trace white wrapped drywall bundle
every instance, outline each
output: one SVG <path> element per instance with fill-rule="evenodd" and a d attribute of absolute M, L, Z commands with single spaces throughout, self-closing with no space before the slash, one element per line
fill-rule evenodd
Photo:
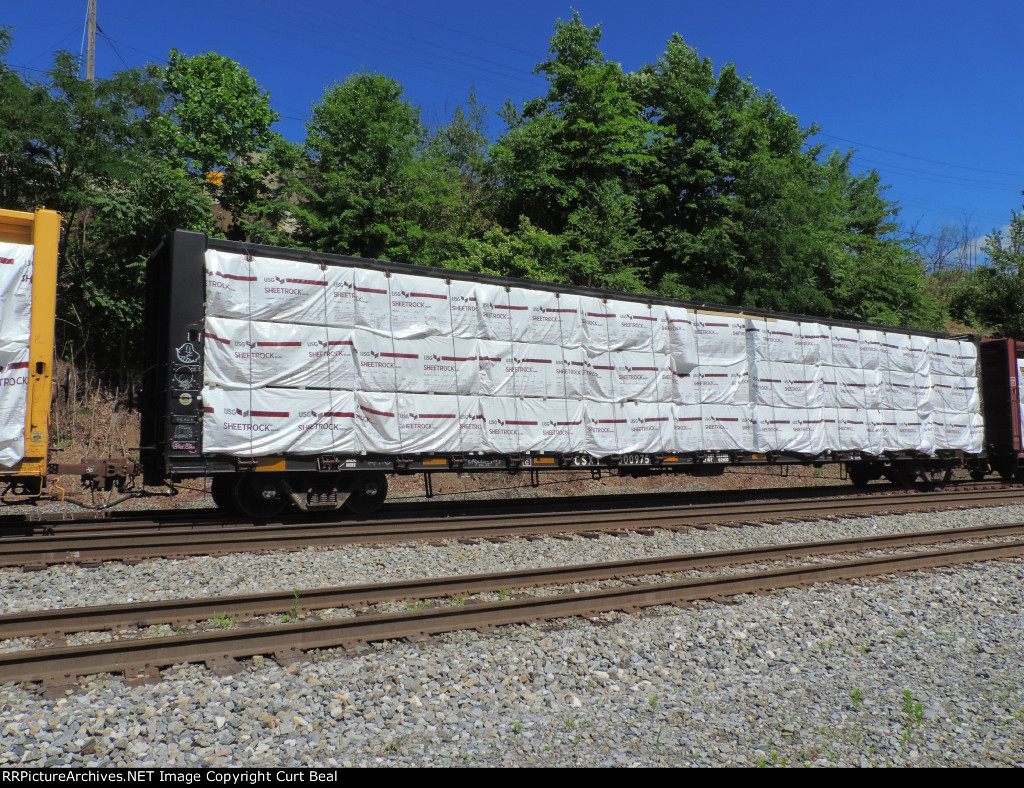
<path fill-rule="evenodd" d="M 34 247 L 30 245 L 0 242 L 0 350 L 0 467 L 11 468 L 24 458 L 29 374 L 29 342 L 31 331 L 31 286 L 33 269 Z"/>
<path fill-rule="evenodd" d="M 0 467 L 12 467 L 24 458 L 25 450 L 25 434 L 27 411 L 27 399 L 29 375 L 29 349 L 27 344 L 8 343 L 0 345 Z"/>
<path fill-rule="evenodd" d="M 729 365 L 703 365 L 691 368 L 685 373 L 676 373 L 674 381 L 674 401 L 681 404 L 729 404 L 738 405 L 750 403 L 750 382 L 747 362 L 743 360 Z"/>
<path fill-rule="evenodd" d="M 971 418 L 979 412 L 976 348 L 972 342 L 778 316 L 754 316 L 675 304 L 514 285 L 434 271 L 427 276 L 385 263 L 330 265 L 209 250 L 206 261 L 205 381 L 222 414 L 248 414 L 248 427 L 210 417 L 204 422 L 211 435 L 204 449 L 231 454 L 345 452 L 380 454 L 578 452 L 596 456 L 701 452 L 773 452 L 815 457 L 831 452 L 933 452 L 981 445 Z M 294 392 L 297 404 L 285 404 L 289 392 Z"/>
<path fill-rule="evenodd" d="M 228 388 L 265 387 L 322 388 L 352 389 L 355 378 L 355 362 L 352 330 L 333 327 L 222 318 L 208 315 L 206 319 L 206 383 Z"/>
<path fill-rule="evenodd" d="M 517 454 L 523 452 L 561 452 L 570 453 L 584 450 L 586 441 L 584 403 L 580 400 L 543 399 L 511 397 L 481 397 L 480 405 L 484 418 L 484 451 L 505 454 Z"/>
<path fill-rule="evenodd" d="M 772 405 L 790 408 L 808 408 L 821 407 L 824 403 L 822 388 L 823 373 L 819 367 L 815 365 L 777 361 L 755 360 L 752 366 L 751 385 L 756 394 L 755 403 L 763 405 Z"/>
<path fill-rule="evenodd" d="M 700 406 L 701 418 L 701 436 L 700 449 L 708 451 L 729 451 L 752 452 L 756 451 L 756 441 L 754 420 L 751 406 L 743 405 L 723 405 L 705 404 Z"/>
<path fill-rule="evenodd" d="M 353 424 L 356 416 L 352 392 L 269 388 L 235 389 L 208 386 L 203 389 L 204 431 L 204 451 L 245 456 L 292 453 L 311 454 L 349 453 L 358 451 Z"/>

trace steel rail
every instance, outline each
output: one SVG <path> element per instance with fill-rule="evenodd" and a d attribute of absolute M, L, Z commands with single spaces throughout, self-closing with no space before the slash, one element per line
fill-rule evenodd
<path fill-rule="evenodd" d="M 724 504 L 708 506 L 661 506 L 634 511 L 619 509 L 541 515 L 533 513 L 470 515 L 448 518 L 440 522 L 432 518 L 413 518 L 345 525 L 232 527 L 206 532 L 183 530 L 87 534 L 70 537 L 26 537 L 0 540 L 0 567 L 77 563 L 225 554 L 250 551 L 287 550 L 357 544 L 502 537 L 584 532 L 599 530 L 641 530 L 647 528 L 703 527 L 713 524 L 819 517 L 855 516 L 870 513 L 943 508 L 991 506 L 1024 501 L 1024 490 L 986 491 L 969 493 L 933 493 L 850 500 L 820 499 L 749 504 Z"/>
<path fill-rule="evenodd" d="M 400 638 L 418 639 L 434 634 L 473 628 L 487 631 L 499 626 L 537 622 L 575 616 L 591 616 L 613 611 L 633 612 L 656 605 L 675 604 L 805 585 L 1024 555 L 1024 541 L 859 559 L 812 566 L 791 567 L 755 573 L 675 581 L 655 585 L 608 588 L 595 591 L 373 615 L 252 628 L 236 628 L 175 637 L 123 640 L 96 644 L 0 653 L 0 684 L 12 681 L 42 681 L 53 692 L 80 676 L 105 672 L 123 672 L 128 680 L 159 680 L 159 668 L 174 664 L 204 662 L 218 673 L 238 670 L 235 660 L 256 655 L 270 655 L 285 663 L 301 657 L 300 652 L 315 649 L 356 646 L 367 642 Z"/>
<path fill-rule="evenodd" d="M 958 541 L 1024 535 L 1024 523 L 1002 524 L 774 545 L 592 564 L 527 569 L 505 572 L 295 590 L 291 592 L 278 592 L 19 612 L 0 616 L 0 640 L 45 635 L 53 639 L 77 632 L 111 630 L 168 623 L 178 625 L 225 616 L 237 618 L 344 607 L 360 607 L 398 599 L 427 599 L 535 586 L 591 582 L 633 576 L 703 569 L 793 558 Z"/>

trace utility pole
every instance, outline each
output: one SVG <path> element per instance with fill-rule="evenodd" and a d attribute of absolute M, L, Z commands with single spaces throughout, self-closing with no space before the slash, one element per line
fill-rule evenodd
<path fill-rule="evenodd" d="M 96 24 L 96 0 L 89 0 L 88 8 L 87 27 L 87 34 L 88 38 L 86 68 L 86 79 L 91 82 L 94 82 L 95 74 L 95 46 Z"/>

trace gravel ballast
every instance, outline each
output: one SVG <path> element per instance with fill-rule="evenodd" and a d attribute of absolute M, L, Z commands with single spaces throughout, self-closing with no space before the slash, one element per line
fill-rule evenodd
<path fill-rule="evenodd" d="M 287 668 L 260 658 L 244 661 L 238 674 L 220 678 L 200 665 L 165 669 L 161 683 L 128 688 L 119 676 L 92 676 L 71 694 L 52 701 L 33 685 L 0 686 L 0 764 L 157 766 L 580 765 L 1024 765 L 1024 590 L 1024 561 L 1012 560 L 754 596 L 684 608 L 654 608 L 639 616 L 612 614 L 595 623 L 580 619 L 438 636 L 421 643 L 376 643 L 359 651 L 323 651 Z M 347 548 L 81 568 L 64 566 L 31 573 L 0 571 L 0 612 L 110 603 L 196 597 L 627 559 L 637 557 L 1023 520 L 1024 506 L 908 515 L 585 539 Z"/>

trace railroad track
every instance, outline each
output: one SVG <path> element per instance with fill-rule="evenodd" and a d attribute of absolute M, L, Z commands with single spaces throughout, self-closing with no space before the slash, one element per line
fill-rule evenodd
<path fill-rule="evenodd" d="M 498 513 L 468 514 L 449 517 L 393 517 L 386 520 L 340 524 L 331 522 L 298 525 L 226 526 L 211 530 L 180 528 L 91 532 L 65 536 L 7 538 L 0 541 L 0 567 L 38 568 L 63 563 L 96 564 L 108 561 L 132 561 L 245 552 L 452 539 L 504 539 L 513 537 L 617 531 L 640 531 L 655 528 L 699 528 L 740 523 L 758 523 L 790 519 L 811 519 L 966 507 L 993 506 L 1024 501 L 1024 488 L 1004 488 L 857 496 L 852 498 L 814 498 L 772 502 L 656 505 L 637 508 L 581 509 L 579 503 L 571 513 L 559 507 L 555 511 Z"/>
<path fill-rule="evenodd" d="M 122 671 L 128 681 L 159 680 L 159 668 L 182 662 L 202 662 L 221 675 L 238 669 L 237 659 L 266 654 L 285 664 L 301 658 L 303 650 L 355 646 L 376 640 L 413 639 L 460 629 L 489 630 L 497 626 L 537 622 L 572 616 L 594 616 L 613 611 L 633 612 L 655 605 L 684 603 L 809 584 L 866 577 L 960 563 L 1024 556 L 1024 539 L 1007 540 L 1024 534 L 1024 523 L 854 538 L 596 564 L 302 591 L 297 594 L 269 594 L 19 613 L 0 617 L 0 639 L 45 635 L 57 637 L 76 632 L 202 620 L 215 616 L 261 615 L 323 608 L 360 607 L 394 599 L 428 599 L 542 585 L 579 583 L 847 553 L 886 550 L 907 546 L 998 539 L 993 543 L 947 546 L 941 549 L 860 558 L 701 578 L 671 579 L 660 583 L 609 587 L 593 591 L 406 610 L 401 612 L 210 631 L 172 637 L 144 637 L 83 645 L 15 651 L 0 654 L 0 681 L 42 681 L 48 692 L 59 692 L 83 674 Z"/>

